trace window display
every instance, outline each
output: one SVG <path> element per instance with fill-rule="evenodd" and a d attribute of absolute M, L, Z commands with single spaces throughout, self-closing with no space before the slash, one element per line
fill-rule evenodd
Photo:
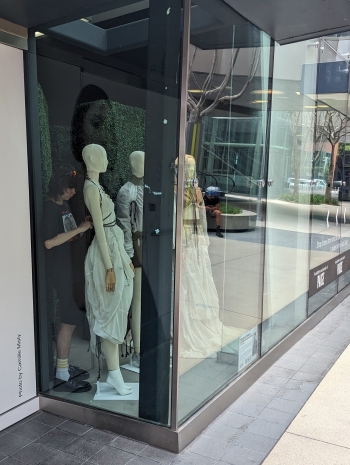
<path fill-rule="evenodd" d="M 43 395 L 169 425 L 170 420 L 171 338 L 174 257 L 171 232 L 174 220 L 173 164 L 178 154 L 179 85 L 177 77 L 179 68 L 178 51 L 182 18 L 180 2 L 173 2 L 171 17 L 156 4 L 126 14 L 127 7 L 91 16 L 82 25 L 82 29 L 107 31 L 142 22 L 159 22 L 158 13 L 162 14 L 162 27 L 155 30 L 163 39 L 145 36 L 143 42 L 131 43 L 127 50 L 111 47 L 106 55 L 91 47 L 83 33 L 78 43 L 65 26 L 47 30 L 36 38 L 40 144 L 41 183 L 35 186 L 38 193 L 35 213 L 41 226 L 37 239 L 38 271 L 47 270 L 40 278 L 42 297 L 39 307 L 41 380 L 40 388 Z M 167 84 L 160 87 L 153 84 L 162 80 Z M 164 290 L 164 294 L 158 296 L 158 289 Z"/>

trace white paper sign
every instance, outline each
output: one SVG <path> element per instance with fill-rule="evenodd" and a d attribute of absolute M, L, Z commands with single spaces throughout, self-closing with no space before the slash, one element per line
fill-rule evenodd
<path fill-rule="evenodd" d="M 257 359 L 258 355 L 258 329 L 259 328 L 255 327 L 242 335 L 239 340 L 239 351 L 238 370 L 241 371 L 250 364 Z"/>

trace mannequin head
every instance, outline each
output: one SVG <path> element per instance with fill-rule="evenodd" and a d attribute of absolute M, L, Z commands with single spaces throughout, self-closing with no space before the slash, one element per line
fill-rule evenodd
<path fill-rule="evenodd" d="M 85 146 L 82 152 L 82 156 L 86 166 L 88 172 L 104 173 L 107 170 L 108 162 L 106 150 L 102 146 L 95 144 L 90 144 Z"/>
<path fill-rule="evenodd" d="M 145 153 L 142 151 L 135 151 L 130 154 L 129 159 L 133 175 L 141 179 L 144 175 L 144 165 Z"/>
<path fill-rule="evenodd" d="M 186 153 L 185 158 L 185 180 L 189 180 L 195 178 L 196 176 L 196 163 L 195 158 L 191 155 L 187 155 Z"/>

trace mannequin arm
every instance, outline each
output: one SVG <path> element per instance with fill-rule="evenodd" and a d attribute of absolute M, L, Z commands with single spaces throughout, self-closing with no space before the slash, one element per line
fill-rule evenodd
<path fill-rule="evenodd" d="M 133 247 L 132 234 L 130 212 L 130 192 L 126 189 L 122 187 L 118 194 L 117 199 L 117 218 L 119 226 L 123 230 L 124 234 L 124 247 L 126 252 L 131 259 L 134 255 L 134 251 Z"/>
<path fill-rule="evenodd" d="M 101 209 L 100 204 L 100 194 L 97 187 L 92 185 L 84 188 L 84 197 L 85 203 L 91 215 L 97 241 L 106 270 L 113 268 L 112 262 L 110 257 L 103 225 L 103 221 Z"/>

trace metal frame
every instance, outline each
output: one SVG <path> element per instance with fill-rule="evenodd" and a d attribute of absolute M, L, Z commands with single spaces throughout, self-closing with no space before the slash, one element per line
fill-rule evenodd
<path fill-rule="evenodd" d="M 171 429 L 176 430 L 178 426 L 178 408 L 179 368 L 179 348 L 180 322 L 181 289 L 182 259 L 183 212 L 183 199 L 181 195 L 177 195 L 176 204 L 176 228 L 175 271 L 174 298 L 173 333 L 173 359 L 171 405 Z M 184 22 L 183 27 L 181 90 L 179 137 L 178 169 L 177 182 L 178 187 L 184 185 L 184 178 L 186 143 L 187 100 L 188 88 L 189 52 L 190 42 L 191 0 L 183 0 L 183 7 Z M 179 193 L 179 189 L 177 189 L 177 194 Z"/>
<path fill-rule="evenodd" d="M 350 294 L 350 286 L 349 285 L 306 320 L 238 378 L 231 383 L 186 422 L 177 431 L 150 423 L 85 406 L 78 405 L 40 395 L 40 409 L 86 423 L 98 428 L 105 429 L 163 448 L 176 453 L 180 453 L 186 447 L 214 420 L 263 375 L 275 362 L 324 318 Z"/>

